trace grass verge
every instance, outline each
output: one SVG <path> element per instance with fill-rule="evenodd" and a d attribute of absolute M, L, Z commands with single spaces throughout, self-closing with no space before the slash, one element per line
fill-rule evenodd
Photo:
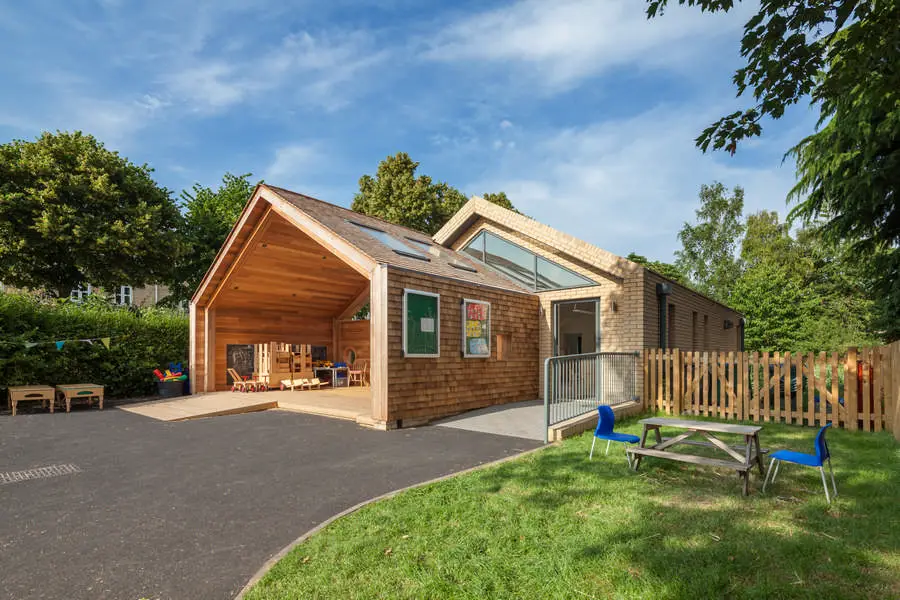
<path fill-rule="evenodd" d="M 652 598 L 656 599 L 747 598 L 900 598 L 900 448 L 890 435 L 840 431 L 828 432 L 840 495 L 831 506 L 826 504 L 817 470 L 784 464 L 777 483 L 761 495 L 761 480 L 754 475 L 749 499 L 740 496 L 740 481 L 734 472 L 646 458 L 638 474 L 628 471 L 621 446 L 613 446 L 608 455 L 586 460 L 592 437 L 588 433 L 522 459 L 413 490 L 366 507 L 338 521 L 292 550 L 248 593 L 247 599 L 344 598 Z M 811 452 L 815 429 L 766 424 L 761 434 L 762 446 Z M 637 433 L 641 427 L 632 419 L 616 429 Z"/>

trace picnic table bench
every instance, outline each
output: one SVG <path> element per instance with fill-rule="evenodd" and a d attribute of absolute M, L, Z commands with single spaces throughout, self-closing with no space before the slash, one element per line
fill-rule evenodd
<path fill-rule="evenodd" d="M 627 449 L 632 458 L 633 470 L 638 471 L 642 457 L 647 456 L 706 466 L 734 469 L 743 480 L 743 496 L 749 495 L 749 475 L 754 466 L 758 466 L 761 477 L 764 473 L 761 455 L 768 450 L 760 449 L 759 432 L 763 427 L 703 421 L 696 421 L 672 418 L 653 417 L 641 420 L 643 427 L 640 446 Z M 714 448 L 724 453 L 728 458 L 714 458 L 676 452 L 670 449 L 679 444 Z M 744 436 L 744 445 L 731 445 L 715 436 L 716 433 L 736 434 Z M 663 438 L 660 431 L 661 427 L 670 427 L 687 431 L 673 437 Z M 656 442 L 653 446 L 646 446 L 649 431 L 654 431 Z M 704 437 L 708 441 L 689 440 L 688 438 L 697 435 Z"/>

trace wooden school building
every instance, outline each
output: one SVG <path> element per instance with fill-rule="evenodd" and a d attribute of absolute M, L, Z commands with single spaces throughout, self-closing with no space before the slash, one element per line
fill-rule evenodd
<path fill-rule="evenodd" d="M 275 186 L 259 185 L 191 300 L 191 389 L 194 394 L 231 389 L 229 369 L 248 345 L 278 343 L 312 348 L 313 359 L 366 364 L 372 423 L 385 428 L 403 427 L 481 407 L 540 398 L 543 360 L 550 356 L 661 347 L 713 350 L 739 350 L 742 343 L 742 315 L 647 269 L 512 211 L 474 197 L 433 237 Z M 359 319 L 359 310 L 368 304 L 368 319 Z"/>

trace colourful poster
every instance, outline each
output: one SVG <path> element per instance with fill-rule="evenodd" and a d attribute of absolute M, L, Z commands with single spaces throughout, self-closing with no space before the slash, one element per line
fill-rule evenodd
<path fill-rule="evenodd" d="M 463 300 L 463 353 L 465 357 L 490 357 L 490 303 L 473 300 Z"/>

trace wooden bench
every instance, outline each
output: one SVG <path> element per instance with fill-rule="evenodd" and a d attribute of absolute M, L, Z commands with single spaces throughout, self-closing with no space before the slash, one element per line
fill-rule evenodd
<path fill-rule="evenodd" d="M 7 404 L 11 411 L 13 417 L 17 412 L 17 404 L 22 401 L 41 401 L 42 407 L 49 402 L 50 406 L 50 413 L 54 412 L 54 400 L 55 390 L 52 386 L 33 385 L 29 386 L 12 386 L 8 388 L 8 400 Z"/>
<path fill-rule="evenodd" d="M 657 450 L 650 448 L 628 448 L 630 454 L 655 457 L 660 458 L 706 466 L 718 467 L 732 469 L 740 472 L 744 472 L 753 468 L 754 464 L 740 464 L 733 461 L 672 452 L 661 450 Z"/>
<path fill-rule="evenodd" d="M 57 396 L 59 401 L 64 402 L 67 413 L 70 412 L 72 400 L 87 400 L 89 407 L 95 398 L 99 401 L 99 409 L 103 411 L 104 403 L 104 385 L 90 384 L 65 384 L 56 386 Z"/>
<path fill-rule="evenodd" d="M 680 441 L 680 444 L 702 447 L 715 448 L 716 446 L 710 442 L 705 442 L 694 440 L 688 440 L 687 439 Z M 738 451 L 745 451 L 745 446 L 741 445 L 730 445 L 731 448 Z M 770 450 L 767 448 L 760 448 L 759 451 L 762 454 L 767 454 Z M 660 439 L 664 442 L 673 438 L 664 436 Z"/>

